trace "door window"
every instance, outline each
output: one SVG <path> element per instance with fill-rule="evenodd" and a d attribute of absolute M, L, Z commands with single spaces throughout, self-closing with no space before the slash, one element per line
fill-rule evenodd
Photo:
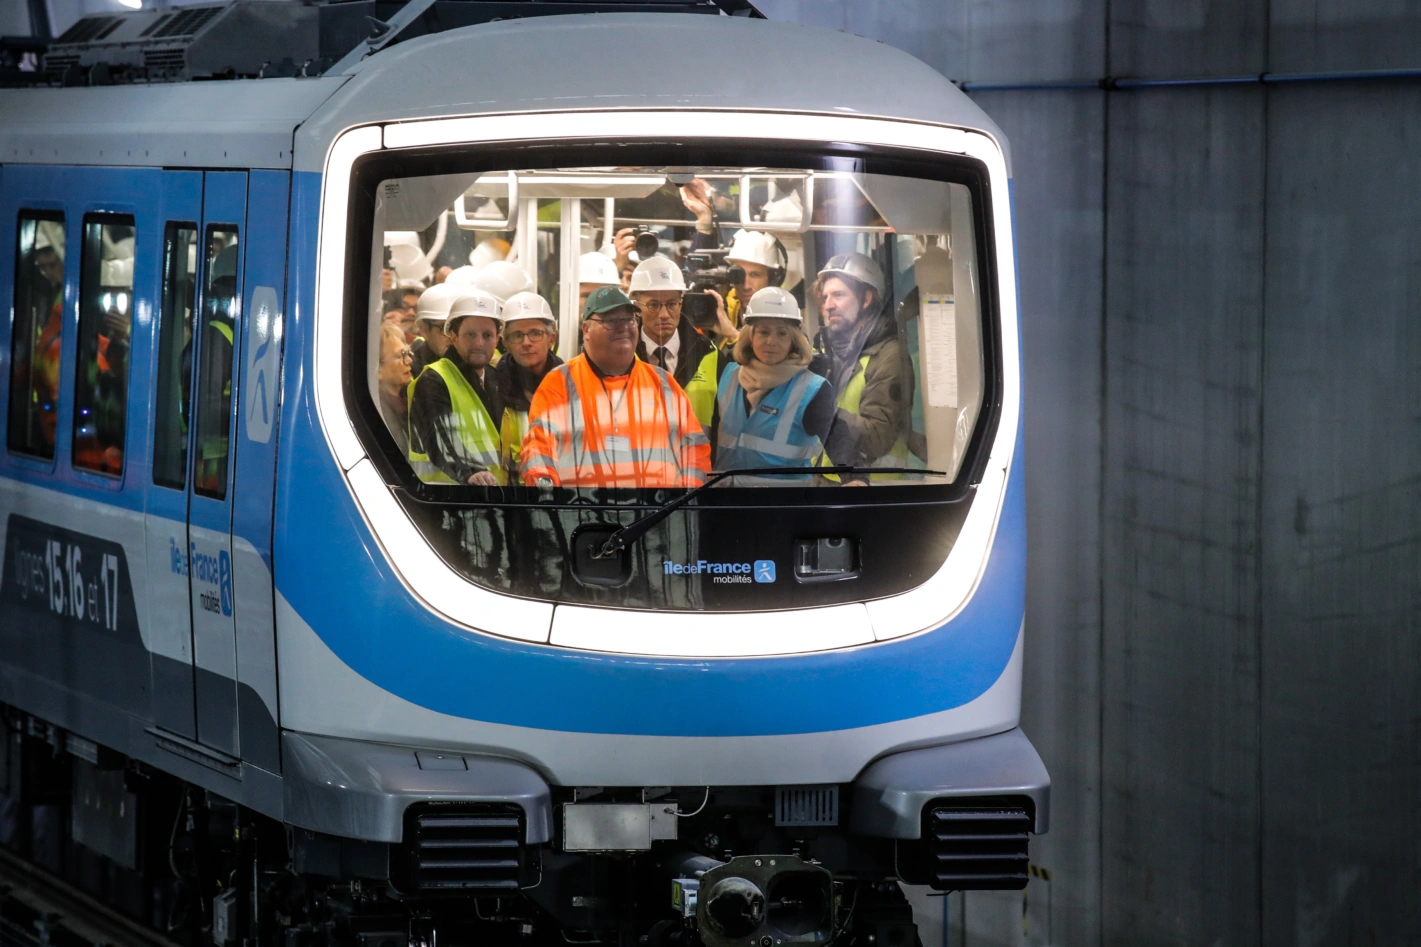
<path fill-rule="evenodd" d="M 232 396 L 234 342 L 239 311 L 239 241 L 237 228 L 218 225 L 207 228 L 206 277 L 199 325 L 196 330 L 200 336 L 198 386 L 196 412 L 196 454 L 194 464 L 194 491 L 200 495 L 219 500 L 226 498 L 230 447 L 229 442 Z"/>
<path fill-rule="evenodd" d="M 194 345 L 193 316 L 196 294 L 197 224 L 169 222 L 166 228 L 162 299 L 160 313 L 153 469 L 154 484 L 180 489 L 185 487 L 187 463 L 188 421 Z"/>
<path fill-rule="evenodd" d="M 45 459 L 54 458 L 57 423 L 57 409 L 64 282 L 65 240 L 63 214 L 26 211 L 19 215 L 15 272 L 13 332 L 11 342 L 11 373 L 7 443 L 10 450 Z"/>
<path fill-rule="evenodd" d="M 72 447 L 74 466 L 114 476 L 123 472 L 131 330 L 133 302 L 135 228 L 132 216 L 86 215 L 84 219 L 81 266 L 75 407 Z"/>

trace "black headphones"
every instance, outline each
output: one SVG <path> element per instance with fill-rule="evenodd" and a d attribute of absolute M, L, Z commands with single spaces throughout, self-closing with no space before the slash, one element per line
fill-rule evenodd
<path fill-rule="evenodd" d="M 777 257 L 782 261 L 780 266 L 767 268 L 770 286 L 782 287 L 787 275 L 789 260 L 786 248 L 778 238 L 774 237 L 774 243 L 777 253 Z"/>

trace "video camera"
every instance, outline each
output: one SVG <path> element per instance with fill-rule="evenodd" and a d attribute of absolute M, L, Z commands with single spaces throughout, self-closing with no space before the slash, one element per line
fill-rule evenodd
<path fill-rule="evenodd" d="M 715 299 L 707 293 L 705 289 L 718 289 L 724 286 L 743 286 L 745 278 L 745 270 L 737 264 L 725 265 L 729 248 L 694 250 L 687 253 L 684 266 L 688 289 L 683 296 L 682 313 L 698 329 L 714 328 L 717 323 L 717 305 Z"/>
<path fill-rule="evenodd" d="M 660 238 L 649 226 L 641 225 L 634 228 L 635 238 L 634 248 L 640 260 L 647 260 L 659 253 L 660 247 Z"/>

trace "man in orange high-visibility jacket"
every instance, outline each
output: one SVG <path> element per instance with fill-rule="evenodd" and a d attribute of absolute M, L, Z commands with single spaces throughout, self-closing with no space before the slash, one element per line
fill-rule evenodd
<path fill-rule="evenodd" d="M 530 406 L 528 428 L 521 450 L 524 482 L 530 485 L 621 487 L 694 487 L 704 482 L 710 466 L 710 444 L 683 390 L 666 372 L 634 357 L 640 330 L 637 305 L 617 286 L 602 286 L 590 294 L 582 312 L 583 353 L 548 373 L 537 389 Z"/>

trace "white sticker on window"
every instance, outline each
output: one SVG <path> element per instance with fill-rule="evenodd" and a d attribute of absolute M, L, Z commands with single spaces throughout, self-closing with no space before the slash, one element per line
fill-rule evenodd
<path fill-rule="evenodd" d="M 269 443 L 277 409 L 276 399 L 278 391 L 277 378 L 281 336 L 281 317 L 279 296 L 274 288 L 265 286 L 254 287 L 250 303 L 251 321 L 251 335 L 247 342 L 248 357 L 244 382 L 246 394 L 245 427 L 247 439 L 259 443 Z"/>
<path fill-rule="evenodd" d="M 922 300 L 921 313 L 923 324 L 923 370 L 925 374 L 927 403 L 931 406 L 940 407 L 956 406 L 958 402 L 957 348 L 955 306 L 953 299 L 946 296 L 927 296 Z"/>

